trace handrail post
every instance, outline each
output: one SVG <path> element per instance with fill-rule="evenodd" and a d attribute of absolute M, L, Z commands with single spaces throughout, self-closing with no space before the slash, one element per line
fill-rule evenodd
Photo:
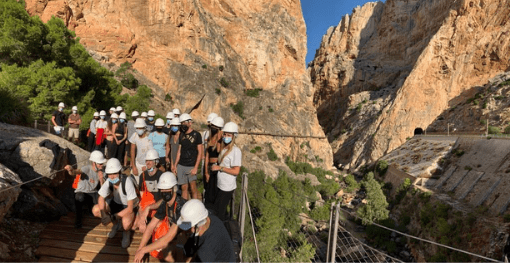
<path fill-rule="evenodd" d="M 331 259 L 331 263 L 335 263 L 336 254 L 337 238 L 338 238 L 339 216 L 340 204 L 339 202 L 336 206 L 335 212 L 334 227 L 333 238 L 332 242 Z"/>
<path fill-rule="evenodd" d="M 50 122 L 48 119 L 47 126 L 47 132 L 50 133 Z"/>
<path fill-rule="evenodd" d="M 244 230 L 245 226 L 246 206 L 246 201 L 247 203 L 246 197 L 248 186 L 248 175 L 245 171 L 242 175 L 242 183 L 241 196 L 239 213 L 240 213 L 238 217 L 240 228 L 241 236 L 241 240 L 244 241 Z M 241 245 L 241 250 L 239 254 L 239 258 L 240 258 L 242 262 L 242 247 Z"/>
<path fill-rule="evenodd" d="M 329 229 L 328 235 L 327 252 L 325 262 L 329 262 L 330 257 L 331 253 L 331 249 L 332 231 L 333 231 L 332 228 L 333 228 L 332 224 L 334 216 L 335 211 L 334 213 L 335 202 L 334 201 L 331 205 L 330 209 L 331 213 L 330 211 Z"/>
<path fill-rule="evenodd" d="M 33 122 L 36 122 L 34 124 L 34 128 L 37 129 L 37 119 Z"/>

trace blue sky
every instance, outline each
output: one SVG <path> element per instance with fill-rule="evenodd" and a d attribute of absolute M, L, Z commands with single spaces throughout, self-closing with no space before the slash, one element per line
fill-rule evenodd
<path fill-rule="evenodd" d="M 320 46 L 322 37 L 330 26 L 337 26 L 344 14 L 351 14 L 353 9 L 357 6 L 361 6 L 368 2 L 376 2 L 376 0 L 368 1 L 370 0 L 301 0 L 302 9 L 307 29 L 307 34 L 308 38 L 307 40 L 308 52 L 306 58 L 306 65 L 314 58 L 315 52 Z"/>

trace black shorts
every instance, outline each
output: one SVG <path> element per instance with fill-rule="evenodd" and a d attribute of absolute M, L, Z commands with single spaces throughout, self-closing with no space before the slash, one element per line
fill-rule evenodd
<path fill-rule="evenodd" d="M 160 157 L 159 160 L 159 165 L 164 167 L 165 169 L 166 167 L 166 157 Z"/>
<path fill-rule="evenodd" d="M 127 207 L 126 205 L 116 203 L 114 200 L 111 200 L 110 204 L 109 202 L 110 212 L 111 214 L 115 214 L 118 213 Z"/>

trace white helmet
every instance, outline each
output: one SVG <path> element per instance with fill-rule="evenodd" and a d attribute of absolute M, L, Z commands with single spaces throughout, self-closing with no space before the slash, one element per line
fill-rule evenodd
<path fill-rule="evenodd" d="M 141 117 L 142 117 L 146 118 L 147 116 L 147 112 L 142 112 Z"/>
<path fill-rule="evenodd" d="M 77 106 L 73 106 L 72 109 L 73 111 L 77 111 L 78 110 Z"/>
<path fill-rule="evenodd" d="M 232 133 L 237 134 L 238 132 L 238 125 L 233 122 L 229 122 L 227 123 L 226 123 L 222 130 L 224 132 Z"/>
<path fill-rule="evenodd" d="M 179 123 L 180 121 L 181 123 L 185 121 L 192 120 L 191 116 L 189 114 L 185 113 L 181 115 L 180 115 L 179 119 Z"/>
<path fill-rule="evenodd" d="M 65 106 L 66 105 L 62 102 L 61 101 L 58 105 L 59 108 L 64 108 Z"/>
<path fill-rule="evenodd" d="M 172 110 L 173 114 L 176 115 L 180 115 L 181 114 L 179 109 L 176 108 Z"/>
<path fill-rule="evenodd" d="M 223 118 L 219 117 L 215 117 L 211 122 L 211 124 L 219 128 L 223 128 L 224 126 L 224 122 Z"/>
<path fill-rule="evenodd" d="M 105 173 L 108 174 L 112 174 L 120 172 L 122 168 L 122 166 L 119 160 L 115 158 L 111 158 L 106 164 Z"/>
<path fill-rule="evenodd" d="M 99 117 L 99 112 L 96 112 L 92 115 L 95 117 Z"/>
<path fill-rule="evenodd" d="M 120 119 L 126 119 L 126 113 L 125 112 L 121 112 L 119 116 Z"/>
<path fill-rule="evenodd" d="M 118 119 L 119 117 L 117 113 L 112 113 L 110 117 L 113 119 Z"/>
<path fill-rule="evenodd" d="M 147 114 L 147 116 L 151 116 L 154 117 L 155 115 L 155 114 L 154 110 L 149 110 Z"/>
<path fill-rule="evenodd" d="M 116 111 L 123 111 L 123 107 L 121 106 L 117 106 Z"/>
<path fill-rule="evenodd" d="M 210 122 L 215 118 L 219 116 L 215 113 L 210 113 L 207 118 L 207 122 Z"/>
<path fill-rule="evenodd" d="M 170 189 L 177 185 L 177 179 L 175 175 L 171 172 L 164 172 L 160 177 L 156 188 L 164 190 L 166 189 Z"/>
<path fill-rule="evenodd" d="M 106 112 L 103 110 L 101 110 L 99 115 L 102 116 L 106 116 Z"/>
<path fill-rule="evenodd" d="M 138 111 L 133 111 L 131 115 L 133 117 L 138 117 L 139 115 Z"/>
<path fill-rule="evenodd" d="M 89 160 L 96 163 L 103 164 L 106 162 L 106 158 L 105 160 L 103 153 L 97 150 L 94 150 L 90 155 Z"/>
<path fill-rule="evenodd" d="M 166 119 L 173 119 L 174 117 L 174 116 L 173 112 L 168 112 L 166 116 Z"/>
<path fill-rule="evenodd" d="M 116 108 L 114 107 L 112 107 L 108 110 L 111 111 L 116 111 Z"/>
<path fill-rule="evenodd" d="M 146 122 L 142 119 L 140 118 L 136 120 L 135 123 L 134 127 L 137 128 L 145 128 L 146 126 Z"/>
<path fill-rule="evenodd" d="M 197 199 L 191 199 L 184 204 L 181 210 L 181 215 L 176 224 L 183 230 L 188 230 L 202 221 L 207 218 L 209 214 L 203 203 Z"/>
<path fill-rule="evenodd" d="M 178 118 L 173 118 L 170 123 L 171 126 L 179 126 L 182 124 L 180 123 Z"/>
<path fill-rule="evenodd" d="M 148 160 L 159 160 L 159 156 L 158 152 L 154 149 L 151 149 L 146 152 L 145 160 L 147 161 Z"/>
<path fill-rule="evenodd" d="M 158 118 L 155 123 L 155 126 L 158 127 L 163 127 L 165 124 L 166 123 L 162 120 L 164 119 Z"/>

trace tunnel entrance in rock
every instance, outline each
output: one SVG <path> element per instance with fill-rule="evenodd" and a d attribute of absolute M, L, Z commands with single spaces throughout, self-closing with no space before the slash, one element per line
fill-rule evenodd
<path fill-rule="evenodd" d="M 414 131 L 414 135 L 422 135 L 424 132 L 422 128 L 416 128 Z"/>

